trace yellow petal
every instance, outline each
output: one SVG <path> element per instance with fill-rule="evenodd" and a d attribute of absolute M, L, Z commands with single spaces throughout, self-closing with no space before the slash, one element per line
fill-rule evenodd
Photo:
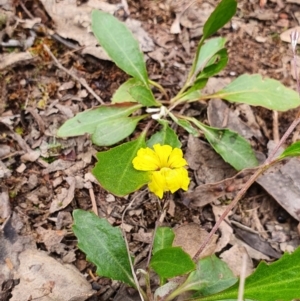
<path fill-rule="evenodd" d="M 172 147 L 169 145 L 165 145 L 155 144 L 153 147 L 155 152 L 159 159 L 160 163 L 160 168 L 166 167 L 170 167 L 169 166 L 168 160 L 170 155 L 172 151 Z"/>
<path fill-rule="evenodd" d="M 165 177 L 162 172 L 163 171 L 153 171 L 151 177 L 151 181 L 148 185 L 150 191 L 152 192 L 160 198 L 164 197 L 163 196 L 163 194 L 166 188 L 166 181 Z"/>
<path fill-rule="evenodd" d="M 171 191 L 173 193 L 181 188 L 182 189 L 186 191 L 188 188 L 190 181 L 187 170 L 185 168 L 181 167 L 182 168 L 173 169 L 169 169 L 169 170 L 166 174 L 165 172 L 166 183 L 167 189 Z"/>
<path fill-rule="evenodd" d="M 187 161 L 183 158 L 183 154 L 181 149 L 177 148 L 174 148 L 171 153 L 169 157 L 168 163 L 170 168 L 179 168 L 184 166 L 187 165 Z"/>
<path fill-rule="evenodd" d="M 147 147 L 148 148 L 142 148 L 137 152 L 137 156 L 134 158 L 132 162 L 135 169 L 143 171 L 152 171 L 159 170 L 160 168 L 160 161 L 156 153 L 151 149 Z"/>

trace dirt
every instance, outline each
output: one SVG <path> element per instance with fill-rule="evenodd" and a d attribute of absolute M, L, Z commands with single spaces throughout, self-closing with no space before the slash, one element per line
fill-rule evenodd
<path fill-rule="evenodd" d="M 94 291 L 83 296 L 81 300 L 118 300 L 119 284 L 95 275 L 95 267 L 85 259 L 85 255 L 77 249 L 76 238 L 72 233 L 72 211 L 77 208 L 91 210 L 93 195 L 97 206 L 99 216 L 107 218 L 112 225 L 119 226 L 124 209 L 133 196 L 123 198 L 113 197 L 88 177 L 96 161 L 95 152 L 105 149 L 93 146 L 87 136 L 64 140 L 55 138 L 55 132 L 64 121 L 79 112 L 96 106 L 100 103 L 77 81 L 58 67 L 41 45 L 46 44 L 61 64 L 86 82 L 105 103 L 109 103 L 112 93 L 129 77 L 111 62 L 81 53 L 82 47 L 69 48 L 62 43 L 42 33 L 38 33 L 33 45 L 28 49 L 36 55 L 34 59 L 17 62 L 2 69 L 0 85 L 1 96 L 0 105 L 0 161 L 3 173 L 0 184 L 1 190 L 0 223 L 1 231 L 5 231 L 9 218 L 23 249 L 33 248 L 44 251 L 58 262 L 75 266 L 91 285 Z M 237 13 L 232 22 L 216 34 L 226 37 L 229 56 L 228 66 L 216 77 L 220 82 L 225 78 L 233 79 L 240 75 L 257 73 L 278 80 L 287 86 L 296 89 L 296 83 L 290 67 L 291 54 L 290 45 L 280 39 L 280 32 L 298 25 L 297 16 L 293 13 L 300 9 L 297 3 L 284 4 L 280 1 L 246 1 L 239 1 Z M 156 47 L 147 54 L 147 66 L 150 78 L 157 81 L 165 87 L 169 96 L 174 96 L 178 92 L 190 66 L 199 40 L 192 18 L 190 27 L 181 26 L 181 34 L 171 34 L 170 30 L 177 12 L 185 6 L 184 1 L 129 1 L 128 6 L 131 18 L 141 21 L 142 27 L 154 41 Z M 280 256 L 284 244 L 294 248 L 298 246 L 299 240 L 296 221 L 265 191 L 258 184 L 254 184 L 231 214 L 230 219 L 255 231 L 267 241 L 273 243 L 273 253 L 262 250 L 250 254 L 255 264 L 262 259 L 272 260 Z M 181 192 L 172 197 L 164 224 L 173 227 L 194 223 L 201 225 L 202 229 L 210 231 L 219 215 L 214 208 L 226 206 L 244 182 L 235 179 L 227 183 L 227 190 L 216 197 L 213 202 L 193 206 Z M 149 239 L 159 216 L 159 203 L 146 191 L 137 201 L 125 221 L 130 249 L 134 256 L 140 256 L 140 262 L 145 258 Z M 24 42 L 30 35 L 30 31 L 19 26 L 14 27 L 17 15 L 21 20 L 40 16 L 45 27 L 55 29 L 55 25 L 40 1 L 13 1 L 11 20 L 2 26 L 1 37 L 2 42 L 7 42 L 12 38 Z M 266 155 L 268 151 L 267 143 L 282 136 L 295 117 L 296 110 L 278 114 L 278 121 L 273 112 L 256 106 L 253 110 L 262 139 L 251 138 L 251 143 L 256 150 Z M 201 171 L 197 165 L 189 169 L 193 184 L 191 190 L 202 184 L 219 182 L 234 176 L 236 172 L 222 162 L 212 150 L 208 150 L 203 137 L 199 137 L 201 141 L 198 151 L 208 155 Z M 11 300 L 12 292 L 19 286 L 17 278 L 9 279 L 9 272 L 0 272 L 0 300 Z M 187 112 L 208 123 L 206 102 L 191 104 Z M 220 228 L 219 236 L 225 238 L 219 246 L 218 255 L 236 244 L 225 228 Z M 184 153 L 194 153 L 191 139 L 185 132 L 178 130 Z M 15 51 L 23 52 L 22 48 L 1 46 L 0 57 Z M 122 21 L 127 18 L 126 10 L 121 9 L 115 13 Z M 65 202 L 60 210 L 53 209 L 53 200 Z M 224 173 L 224 178 L 208 178 L 215 172 L 219 174 Z M 287 142 L 299 139 L 297 132 Z M 217 159 L 220 164 L 210 166 L 207 161 L 216 163 Z M 51 287 L 43 293 L 44 297 L 51 292 Z M 237 107 L 229 104 L 229 110 L 234 111 Z M 215 6 L 217 1 L 210 1 L 210 5 Z M 30 237 L 29 241 L 24 242 L 24 237 Z M 35 296 L 33 291 L 25 294 Z M 144 127 L 140 124 L 137 133 Z M 160 97 L 159 92 L 155 90 L 155 94 Z M 76 45 L 76 41 L 67 41 Z M 15 248 L 13 244 L 6 248 Z"/>

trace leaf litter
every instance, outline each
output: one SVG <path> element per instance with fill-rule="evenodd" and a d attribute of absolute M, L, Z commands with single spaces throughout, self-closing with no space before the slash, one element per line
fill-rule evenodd
<path fill-rule="evenodd" d="M 1 84 L 0 121 L 1 235 L 1 242 L 9 251 L 15 250 L 3 265 L 6 271 L 4 280 L 14 298 L 28 289 L 32 296 L 50 300 L 57 296 L 66 300 L 74 298 L 75 289 L 67 280 L 79 284 L 83 291 L 76 293 L 79 300 L 87 300 L 92 293 L 91 283 L 105 301 L 113 297 L 119 287 L 104 278 L 86 276 L 88 269 L 94 269 L 76 249 L 76 244 L 70 230 L 72 223 L 71 213 L 75 208 L 90 209 L 92 204 L 90 191 L 94 192 L 99 215 L 105 217 L 115 226 L 120 225 L 121 215 L 129 200 L 115 197 L 114 202 L 110 202 L 106 192 L 96 183 L 90 172 L 96 151 L 86 136 L 64 140 L 55 138 L 56 129 L 69 117 L 98 104 L 81 83 L 55 66 L 43 51 L 34 48 L 20 47 L 20 52 L 8 52 L 4 46 L 0 58 L 4 80 Z M 277 257 L 279 252 L 296 248 L 299 242 L 295 219 L 299 219 L 297 204 L 291 201 L 299 198 L 297 175 L 298 159 L 292 161 L 288 160 L 260 178 L 258 182 L 267 192 L 258 185 L 253 186 L 240 204 L 220 229 L 217 249 L 221 257 L 239 262 L 242 253 L 247 249 L 249 268 L 251 260 L 271 259 Z M 53 21 L 55 33 L 48 31 L 49 36 L 55 38 L 55 34 L 64 39 L 60 42 L 51 42 L 50 48 L 62 65 L 82 79 L 104 100 L 108 101 L 120 83 L 128 78 L 108 62 L 94 60 L 85 53 L 107 59 L 89 32 L 89 18 L 87 12 L 96 2 L 91 0 L 78 4 L 68 1 L 68 16 L 57 15 L 59 5 L 67 3 L 54 1 L 41 1 L 37 10 L 28 0 L 27 7 L 35 18 L 31 19 L 18 6 L 19 15 L 10 12 L 11 22 L 5 24 L 3 33 L 25 45 L 31 38 L 29 30 L 41 21 L 46 28 Z M 196 39 L 201 33 L 203 20 L 194 18 L 195 7 L 208 15 L 210 7 L 198 3 L 185 10 L 183 5 L 169 8 L 163 3 L 154 6 L 150 3 L 142 8 L 137 4 L 129 3 L 130 18 L 124 18 L 136 29 L 148 62 L 151 78 L 159 80 L 171 95 L 180 87 L 195 49 Z M 193 183 L 189 192 L 176 196 L 172 201 L 175 206 L 168 216 L 169 225 L 197 237 L 207 233 L 226 206 L 253 171 L 248 169 L 238 173 L 222 160 L 205 142 L 203 137 L 196 138 L 182 134 L 181 138 L 190 167 Z M 240 4 L 245 12 L 243 19 L 235 18 L 222 32 L 228 39 L 230 64 L 217 78 L 213 79 L 212 89 L 216 90 L 239 74 L 258 72 L 283 81 L 288 86 L 295 87 L 295 80 L 288 72 L 291 60 L 288 56 L 288 44 L 281 44 L 270 36 L 269 28 L 276 32 L 282 29 L 282 24 L 294 26 L 293 21 L 283 22 L 284 18 L 272 7 L 262 11 L 257 4 L 250 4 L 243 0 Z M 248 138 L 259 154 L 266 153 L 266 143 L 272 135 L 272 121 L 269 112 L 260 108 L 227 104 L 218 100 L 207 103 L 190 104 L 187 109 L 191 116 L 207 121 L 211 126 L 222 125 L 227 126 Z M 158 217 L 158 206 L 155 200 L 146 194 L 125 219 L 126 228 L 132 253 L 142 260 L 146 255 L 144 251 L 151 240 L 153 223 Z M 266 254 L 251 247 L 236 237 L 233 223 L 246 226 L 242 236 L 251 236 L 256 231 L 254 243 L 262 239 L 275 253 Z M 181 27 L 177 37 L 169 32 L 175 19 L 170 11 L 176 12 Z M 122 5 L 96 1 L 98 5 L 103 5 L 112 13 L 122 12 Z M 285 128 L 294 115 L 290 112 L 279 114 L 280 128 Z M 9 226 L 18 235 L 15 243 L 11 244 L 11 238 L 2 235 Z M 31 276 L 32 286 L 23 278 L 28 265 L 35 267 Z M 64 280 L 53 280 L 53 266 L 61 269 Z M 298 4 L 288 3 L 283 9 L 287 15 L 294 11 Z M 73 263 L 82 273 L 71 270 L 60 262 Z M 284 196 L 277 183 L 286 183 L 288 191 Z M 13 28 L 12 23 L 25 35 L 22 39 Z M 114 300 L 124 300 L 125 293 L 121 291 Z M 290 213 L 283 219 L 277 220 L 286 209 Z M 190 241 L 186 248 L 197 248 Z M 21 281 L 9 286 L 11 280 Z M 37 11 L 43 12 L 45 17 L 37 15 Z M 91 45 L 78 52 L 77 48 Z M 34 262 L 26 260 L 29 254 Z M 258 118 L 264 121 L 265 130 Z M 9 14 L 4 2 L 5 14 Z M 70 52 L 65 45 L 72 46 Z M 275 18 L 276 25 L 270 23 Z M 66 21 L 69 26 L 61 26 Z M 208 107 L 208 116 L 204 113 Z M 138 300 L 131 297 L 127 300 Z"/>

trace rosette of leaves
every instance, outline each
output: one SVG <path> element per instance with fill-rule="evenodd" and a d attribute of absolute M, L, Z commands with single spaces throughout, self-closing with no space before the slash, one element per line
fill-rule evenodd
<path fill-rule="evenodd" d="M 101 146 L 112 146 L 121 142 L 135 131 L 137 124 L 142 120 L 144 125 L 152 119 L 151 113 L 147 113 L 146 108 L 156 109 L 155 120 L 161 124 L 161 129 L 150 138 L 144 130 L 138 138 L 119 145 L 97 155 L 98 162 L 93 171 L 94 175 L 105 189 L 118 196 L 123 196 L 138 189 L 149 181 L 147 173 L 135 170 L 132 166 L 132 160 L 136 155 L 138 149 L 158 143 L 162 145 L 167 144 L 177 148 L 181 146 L 177 136 L 170 126 L 170 122 L 174 122 L 191 134 L 197 136 L 202 132 L 207 140 L 219 155 L 237 170 L 256 166 L 258 162 L 249 142 L 238 134 L 228 129 L 213 128 L 191 117 L 182 115 L 177 112 L 178 105 L 214 98 L 219 98 L 235 103 L 244 103 L 254 106 L 261 106 L 271 110 L 285 111 L 299 106 L 300 102 L 298 94 L 294 91 L 285 87 L 278 81 L 271 79 L 263 78 L 258 74 L 251 75 L 245 74 L 235 79 L 227 86 L 211 95 L 204 95 L 201 91 L 205 86 L 209 77 L 214 76 L 224 68 L 228 61 L 227 51 L 225 46 L 226 40 L 222 37 L 211 37 L 227 23 L 236 12 L 237 4 L 236 0 L 222 0 L 205 23 L 203 29 L 203 35 L 198 45 L 191 69 L 181 90 L 171 99 L 162 98 L 163 102 L 154 97 L 153 88 L 158 89 L 163 97 L 167 94 L 164 89 L 158 83 L 149 79 L 143 54 L 136 39 L 124 24 L 108 13 L 96 10 L 92 12 L 92 30 L 100 44 L 118 67 L 132 77 L 121 85 L 114 94 L 109 104 L 85 111 L 68 120 L 58 129 L 57 137 L 70 137 L 89 133 L 94 144 Z"/>

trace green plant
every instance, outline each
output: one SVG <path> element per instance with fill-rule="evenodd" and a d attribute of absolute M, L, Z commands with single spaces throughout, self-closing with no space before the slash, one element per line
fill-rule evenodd
<path fill-rule="evenodd" d="M 124 196 L 133 192 L 148 184 L 150 190 L 161 199 L 166 191 L 174 192 L 181 188 L 186 190 L 189 182 L 181 149 L 181 144 L 175 132 L 170 126 L 170 122 L 174 122 L 194 136 L 198 136 L 201 130 L 207 140 L 219 155 L 237 170 L 257 166 L 258 162 L 248 141 L 236 133 L 228 129 L 213 128 L 194 118 L 180 114 L 178 108 L 184 104 L 218 97 L 230 102 L 245 103 L 274 110 L 285 111 L 299 106 L 300 102 L 298 94 L 272 79 L 264 79 L 259 75 L 241 75 L 226 87 L 212 95 L 203 95 L 201 91 L 206 85 L 208 78 L 218 73 L 226 66 L 228 59 L 224 38 L 218 37 L 208 39 L 227 23 L 235 13 L 237 5 L 236 0 L 222 0 L 205 24 L 192 66 L 185 83 L 177 95 L 170 99 L 162 86 L 149 79 L 143 57 L 137 42 L 127 28 L 111 15 L 98 11 L 92 12 L 92 29 L 100 44 L 119 67 L 133 77 L 121 85 L 113 95 L 111 105 L 104 105 L 81 113 L 66 122 L 58 131 L 58 137 L 69 137 L 89 133 L 94 144 L 101 146 L 111 146 L 121 141 L 133 133 L 139 121 L 144 120 L 148 121 L 139 137 L 97 154 L 98 162 L 92 172 L 104 189 L 118 196 Z M 217 300 L 236 299 L 238 292 L 237 280 L 225 264 L 214 256 L 198 260 L 199 255 L 205 245 L 201 246 L 193 260 L 180 248 L 172 247 L 173 233 L 170 228 L 158 228 L 154 238 L 152 256 L 149 265 L 143 272 L 146 280 L 146 290 L 140 288 L 133 267 L 132 262 L 120 229 L 112 227 L 105 219 L 101 219 L 92 213 L 76 209 L 74 213 L 74 232 L 78 239 L 78 245 L 87 255 L 87 259 L 95 264 L 99 275 L 122 281 L 136 288 L 143 300 L 172 300 L 185 291 L 193 291 L 195 300 Z M 300 297 L 300 293 L 297 289 L 300 283 L 300 278 L 294 270 L 300 265 L 300 253 L 299 249 L 291 255 L 286 254 L 278 261 L 269 266 L 264 263 L 260 264 L 255 273 L 246 279 L 244 297 L 253 300 L 291 300 Z M 299 155 L 300 143 L 291 146 L 278 158 L 274 160 L 275 151 L 256 172 L 228 207 L 227 214 L 255 179 L 271 164 L 288 156 Z M 152 269 L 159 275 L 161 285 L 152 296 L 148 272 Z M 149 138 L 148 133 L 155 121 L 161 125 L 161 129 Z M 160 101 L 154 97 L 152 88 L 156 88 L 164 98 Z M 289 279 L 285 286 L 290 292 L 282 291 L 282 277 Z M 272 282 L 272 293 L 265 282 L 270 278 Z M 210 236 L 215 232 L 224 215 L 216 224 Z M 300 121 L 298 116 L 291 128 L 296 126 Z M 182 276 L 179 281 L 171 281 L 176 276 Z"/>

